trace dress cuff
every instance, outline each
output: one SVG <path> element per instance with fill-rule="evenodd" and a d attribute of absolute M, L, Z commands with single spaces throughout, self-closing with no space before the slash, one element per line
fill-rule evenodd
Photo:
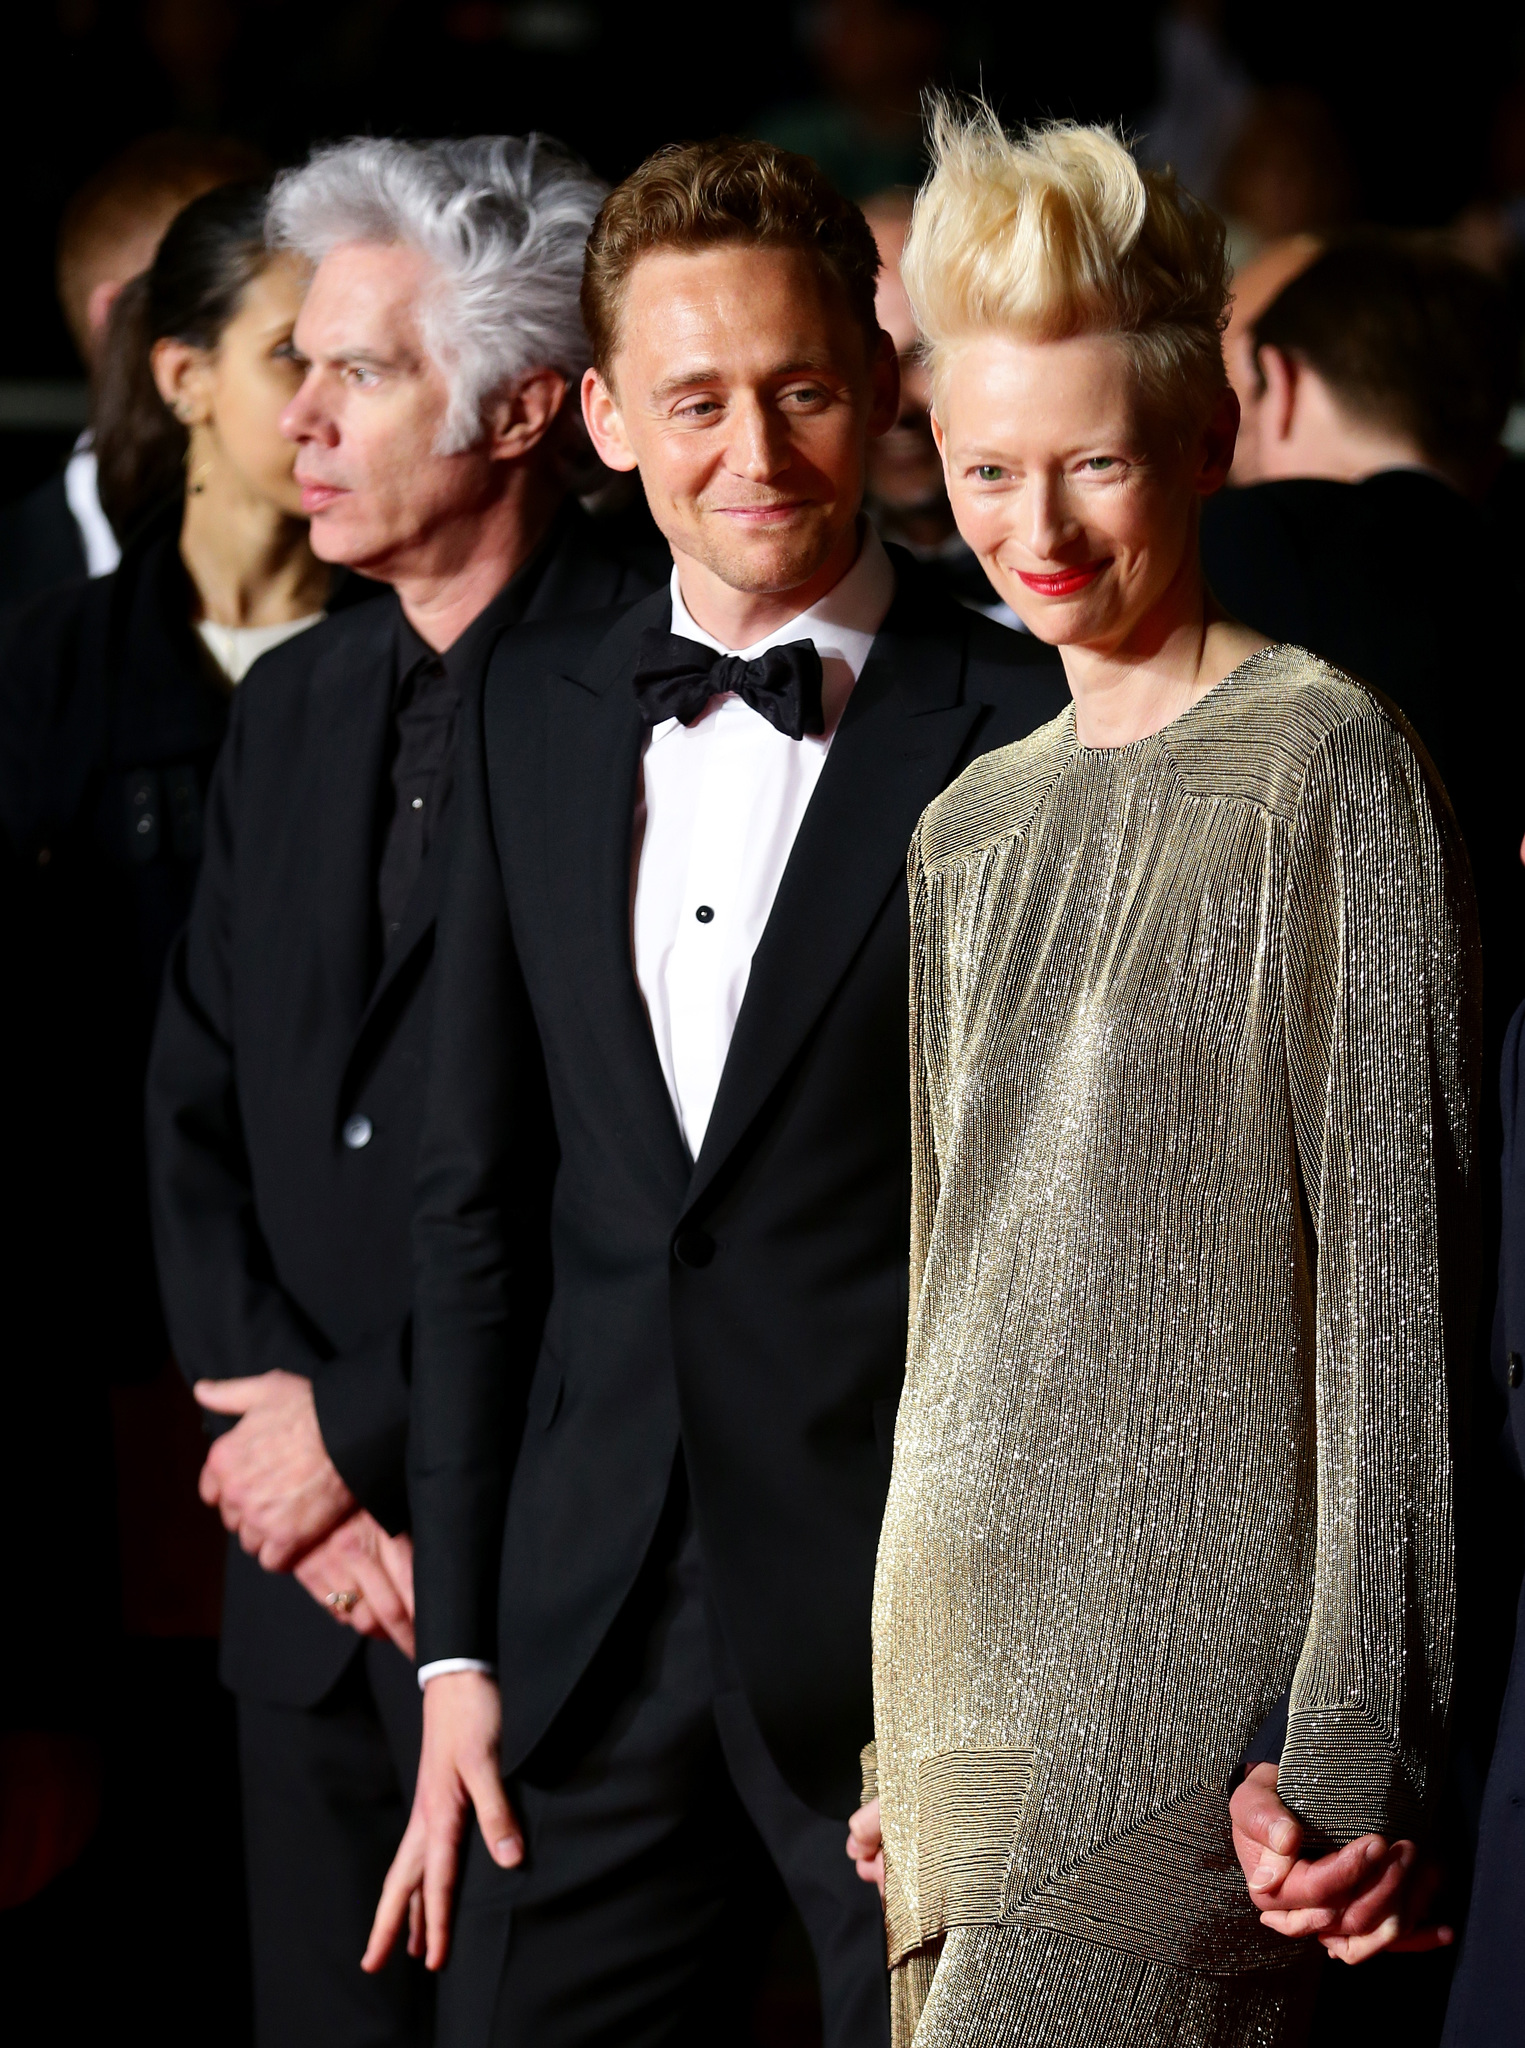
<path fill-rule="evenodd" d="M 467 1671 L 496 1677 L 496 1668 L 493 1664 L 477 1659 L 459 1657 L 434 1660 L 419 1667 L 417 1675 L 420 1690 L 424 1689 L 431 1678 Z"/>

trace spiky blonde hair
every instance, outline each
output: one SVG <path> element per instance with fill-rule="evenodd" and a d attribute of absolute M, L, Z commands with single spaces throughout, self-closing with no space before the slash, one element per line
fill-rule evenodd
<path fill-rule="evenodd" d="M 931 173 L 917 198 L 902 261 L 903 279 L 921 330 L 935 390 L 958 343 L 984 331 L 1030 342 L 1114 333 L 1129 347 L 1148 401 L 1186 433 L 1195 432 L 1226 382 L 1221 344 L 1229 291 L 1224 226 L 1216 215 L 1181 186 L 1172 172 L 1142 170 L 1119 138 L 1108 128 L 1056 121 L 1009 136 L 989 106 L 935 99 L 930 110 Z"/>

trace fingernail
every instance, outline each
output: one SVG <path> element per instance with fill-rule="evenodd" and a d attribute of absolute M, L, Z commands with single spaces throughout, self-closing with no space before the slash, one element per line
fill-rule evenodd
<path fill-rule="evenodd" d="M 1394 1852 L 1394 1859 L 1399 1869 L 1406 1872 L 1414 1861 L 1416 1853 L 1416 1847 L 1413 1843 L 1405 1842 L 1398 1845 Z"/>
<path fill-rule="evenodd" d="M 1400 1922 L 1399 1915 L 1391 1915 L 1382 1922 L 1377 1931 L 1377 1938 L 1384 1943 L 1396 1939 L 1400 1931 Z"/>
<path fill-rule="evenodd" d="M 1276 1876 L 1280 1859 L 1268 1853 L 1263 1855 L 1250 1881 L 1251 1887 L 1257 1889 L 1266 1887 Z"/>
<path fill-rule="evenodd" d="M 1366 1863 L 1371 1864 L 1381 1860 L 1387 1853 L 1386 1846 L 1380 1838 L 1372 1838 L 1367 1844 L 1364 1853 L 1364 1859 Z"/>
<path fill-rule="evenodd" d="M 510 1868 L 516 1867 L 522 1859 L 523 1851 L 521 1842 L 515 1837 L 510 1836 L 501 1839 L 496 1846 L 495 1859 L 501 1867 Z"/>
<path fill-rule="evenodd" d="M 1289 1818 L 1275 1823 L 1270 1832 L 1270 1845 L 1278 1853 L 1282 1855 L 1290 1854 L 1295 1843 L 1297 1832 L 1297 1824 Z"/>

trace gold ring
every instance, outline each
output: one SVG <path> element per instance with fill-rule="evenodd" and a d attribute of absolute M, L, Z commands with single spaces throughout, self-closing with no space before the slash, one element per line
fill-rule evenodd
<path fill-rule="evenodd" d="M 361 1592 L 354 1590 L 330 1591 L 325 1597 L 325 1602 L 337 1613 L 347 1615 L 359 1604 L 362 1597 Z"/>

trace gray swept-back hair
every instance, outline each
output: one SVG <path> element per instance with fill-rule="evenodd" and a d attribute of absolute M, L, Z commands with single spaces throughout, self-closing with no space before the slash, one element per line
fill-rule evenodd
<path fill-rule="evenodd" d="M 438 452 L 457 453 L 480 440 L 487 401 L 530 369 L 554 367 L 576 385 L 590 357 L 578 300 L 588 231 L 608 189 L 577 157 L 549 137 L 535 135 L 422 142 L 360 138 L 318 148 L 304 166 L 281 173 L 272 189 L 265 233 L 271 246 L 292 249 L 315 264 L 343 243 L 401 244 L 418 249 L 437 267 L 438 283 L 420 311 L 424 343 L 447 377 L 449 404 Z"/>

